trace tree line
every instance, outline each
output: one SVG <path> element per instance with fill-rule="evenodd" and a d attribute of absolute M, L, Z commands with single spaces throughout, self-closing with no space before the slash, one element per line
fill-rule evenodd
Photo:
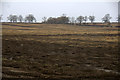
<path fill-rule="evenodd" d="M 22 16 L 23 15 L 16 16 L 18 15 L 10 15 L 6 18 L 11 22 L 19 22 L 17 21 L 22 22 L 34 23 L 33 22 L 33 21 L 36 22 L 36 19 L 33 14 L 31 14 L 27 15 L 24 19 Z"/>
<path fill-rule="evenodd" d="M 78 16 L 77 18 L 73 17 L 68 17 L 64 14 L 61 16 L 56 18 L 52 17 L 46 18 L 48 17 L 43 17 L 42 20 L 43 20 L 42 23 L 55 24 L 72 24 L 79 23 L 81 25 L 83 23 L 87 23 L 88 19 L 92 24 L 95 20 L 95 16 Z M 36 19 L 33 14 L 30 14 L 26 16 L 25 17 L 24 19 L 22 15 L 16 16 L 18 15 L 10 15 L 7 17 L 8 21 L 13 22 L 20 22 L 31 23 L 36 22 Z M 113 18 L 109 15 L 111 14 L 106 14 L 102 19 L 103 22 L 106 23 L 110 23 L 110 19 L 111 19 Z M 120 14 L 117 19 L 118 22 L 120 22 Z M 2 15 L 0 15 L 0 23 L 2 19 Z"/>

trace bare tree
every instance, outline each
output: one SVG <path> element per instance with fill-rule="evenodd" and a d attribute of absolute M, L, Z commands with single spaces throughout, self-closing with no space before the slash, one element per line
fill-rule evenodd
<path fill-rule="evenodd" d="M 10 15 L 6 18 L 11 22 L 13 21 L 12 15 Z"/>
<path fill-rule="evenodd" d="M 85 24 L 88 19 L 86 15 L 84 18 Z"/>
<path fill-rule="evenodd" d="M 75 22 L 75 17 L 71 17 L 71 21 L 73 25 Z"/>
<path fill-rule="evenodd" d="M 2 15 L 0 15 L 0 23 L 2 19 Z"/>
<path fill-rule="evenodd" d="M 117 17 L 117 21 L 120 23 L 120 15 Z"/>
<path fill-rule="evenodd" d="M 106 14 L 102 19 L 103 22 L 108 24 L 107 25 L 109 28 L 110 24 L 110 19 L 113 17 L 110 17 L 110 14 Z"/>
<path fill-rule="evenodd" d="M 74 23 L 76 26 L 77 21 L 75 18 L 75 23 Z"/>
<path fill-rule="evenodd" d="M 89 20 L 91 21 L 92 24 L 95 20 L 95 16 L 89 16 Z"/>
<path fill-rule="evenodd" d="M 12 18 L 13 18 L 13 22 L 17 22 L 18 18 L 17 15 L 13 15 Z"/>
<path fill-rule="evenodd" d="M 79 16 L 77 19 L 77 20 L 80 24 L 81 26 L 82 21 L 83 23 L 84 17 L 83 16 Z"/>
<path fill-rule="evenodd" d="M 74 24 L 75 22 L 75 17 L 69 17 L 69 20 L 71 24 Z"/>
<path fill-rule="evenodd" d="M 7 17 L 10 22 L 17 22 L 18 18 L 17 15 L 10 15 Z"/>
<path fill-rule="evenodd" d="M 44 23 L 46 23 L 47 19 L 47 17 L 44 17 L 42 18 Z"/>
<path fill-rule="evenodd" d="M 29 14 L 29 15 L 25 17 L 25 22 L 33 23 L 33 21 L 36 22 L 36 18 L 31 14 Z"/>
<path fill-rule="evenodd" d="M 18 19 L 21 23 L 23 20 L 23 19 L 22 15 L 19 15 Z"/>
<path fill-rule="evenodd" d="M 13 22 L 17 22 L 18 18 L 17 15 L 13 15 Z"/>
<path fill-rule="evenodd" d="M 103 22 L 106 23 L 110 23 L 110 19 L 113 17 L 110 17 L 110 14 L 106 14 L 102 19 Z"/>

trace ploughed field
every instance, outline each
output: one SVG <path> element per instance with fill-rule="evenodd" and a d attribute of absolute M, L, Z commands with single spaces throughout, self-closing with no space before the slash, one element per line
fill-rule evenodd
<path fill-rule="evenodd" d="M 79 79 L 86 80 L 114 80 L 119 79 L 120 72 L 118 71 L 119 67 L 118 58 L 119 57 L 118 52 L 118 39 L 119 35 L 118 32 L 118 28 L 114 27 L 103 27 L 81 26 L 72 25 L 52 24 L 39 24 L 9 23 L 3 23 L 2 26 L 2 54 L 3 72 L 2 70 L 3 75 L 3 79 L 7 78 L 11 78 L 30 79 L 35 79 L 42 80 L 46 79 L 51 80 L 49 79 L 72 80 L 81 80 Z"/>

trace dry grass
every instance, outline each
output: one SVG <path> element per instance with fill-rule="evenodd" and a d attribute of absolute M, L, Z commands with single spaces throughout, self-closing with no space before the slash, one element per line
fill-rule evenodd
<path fill-rule="evenodd" d="M 51 79 L 74 79 L 72 80 L 84 78 L 85 80 L 89 80 L 89 78 L 93 80 L 97 78 L 97 79 L 101 79 L 106 80 L 106 78 L 109 79 L 116 79 L 119 74 L 117 70 L 118 70 L 118 36 L 119 38 L 118 32 L 118 28 L 114 27 L 97 27 L 77 26 L 73 25 L 51 24 L 17 24 L 13 23 L 13 24 L 9 23 L 9 25 L 4 25 L 2 26 L 3 30 L 3 76 L 4 78 L 8 77 L 15 78 L 41 78 L 46 79 L 44 78 Z"/>

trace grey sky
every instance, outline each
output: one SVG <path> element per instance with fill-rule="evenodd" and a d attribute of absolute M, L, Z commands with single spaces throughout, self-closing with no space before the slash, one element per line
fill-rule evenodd
<path fill-rule="evenodd" d="M 101 19 L 104 15 L 108 13 L 110 14 L 112 18 L 111 21 L 116 21 L 116 19 L 118 15 L 118 3 L 116 2 L 90 2 L 84 1 L 86 2 L 80 2 L 72 0 L 68 1 L 63 1 L 59 2 L 59 0 L 57 1 L 46 1 L 36 2 L 38 1 L 34 2 L 36 1 L 24 2 L 7 2 L 7 1 L 2 3 L 2 7 L 3 11 L 2 10 L 3 18 L 4 20 L 8 20 L 7 19 L 6 17 L 11 14 L 22 15 L 25 17 L 28 13 L 34 14 L 35 18 L 36 16 L 37 21 L 41 22 L 42 21 L 42 17 L 46 16 L 47 17 L 56 17 L 61 16 L 64 12 L 67 16 L 72 17 L 77 17 L 81 15 L 84 16 L 88 16 L 92 15 L 96 16 L 96 21 L 101 21 Z"/>

